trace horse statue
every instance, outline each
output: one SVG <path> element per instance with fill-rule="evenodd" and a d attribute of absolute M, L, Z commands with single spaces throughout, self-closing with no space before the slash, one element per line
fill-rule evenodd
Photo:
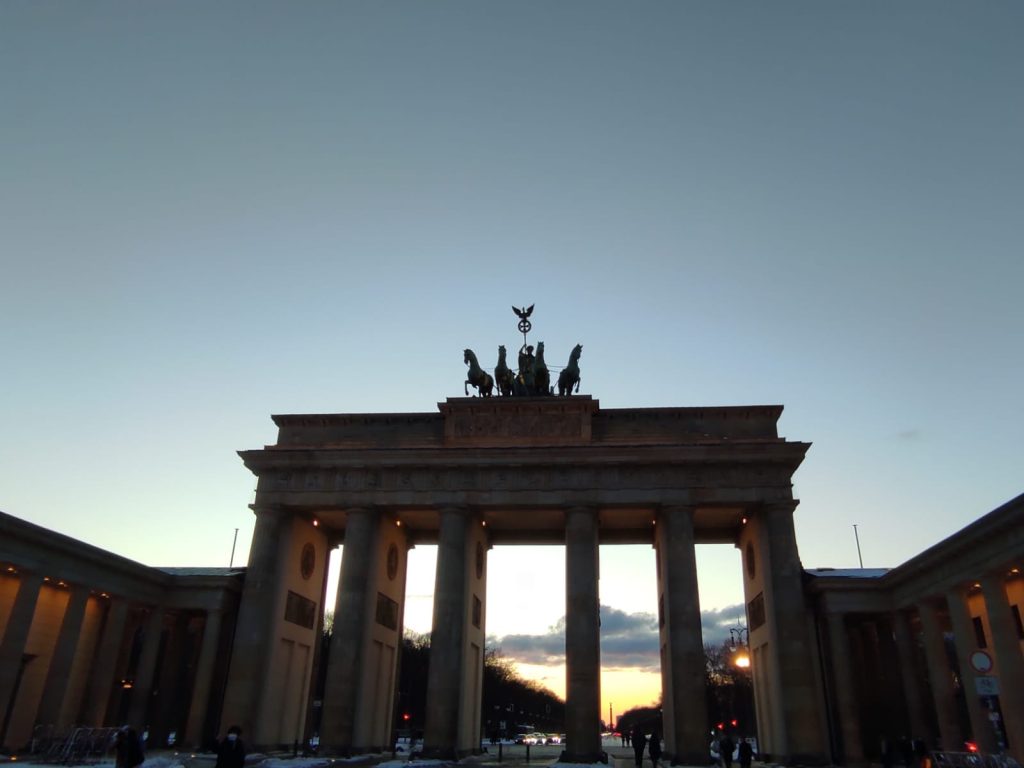
<path fill-rule="evenodd" d="M 498 350 L 498 363 L 494 370 L 494 381 L 498 391 L 501 396 L 511 396 L 513 388 L 513 374 L 506 361 L 506 349 L 504 345 L 499 345 Z"/>
<path fill-rule="evenodd" d="M 493 378 L 481 368 L 473 351 L 469 349 L 464 349 L 464 362 L 470 366 L 464 386 L 464 394 L 468 397 L 468 386 L 472 385 L 476 388 L 479 395 L 483 397 L 491 397 L 494 382 Z"/>
<path fill-rule="evenodd" d="M 537 344 L 536 354 L 533 365 L 534 390 L 537 395 L 546 395 L 550 393 L 550 375 L 544 359 L 544 342 L 542 341 Z"/>
<path fill-rule="evenodd" d="M 578 364 L 582 349 L 582 344 L 577 344 L 572 351 L 567 365 L 559 374 L 558 382 L 559 396 L 568 396 L 572 395 L 574 384 L 577 394 L 579 390 L 580 380 L 580 372 Z"/>

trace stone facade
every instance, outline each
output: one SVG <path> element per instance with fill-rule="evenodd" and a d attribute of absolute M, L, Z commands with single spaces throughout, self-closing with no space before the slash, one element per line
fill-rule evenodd
<path fill-rule="evenodd" d="M 166 744 L 172 735 L 177 744 L 210 745 L 218 732 L 225 671 L 244 575 L 243 569 L 193 568 L 151 568 L 0 513 L 0 703 L 2 747 L 19 750 L 34 736 L 66 733 L 74 726 L 96 727 L 127 723 L 149 732 L 151 744 Z"/>
<path fill-rule="evenodd" d="M 1024 605 L 1024 494 L 994 510 L 961 531 L 892 570 L 809 570 L 807 591 L 826 660 L 826 707 L 833 724 L 830 749 L 840 763 L 880 762 L 883 740 L 891 744 L 903 737 L 924 739 L 929 745 L 952 751 L 963 751 L 965 740 L 973 741 L 983 752 L 1007 752 L 1024 764 L 1024 626 L 1020 620 Z"/>
<path fill-rule="evenodd" d="M 600 760 L 599 544 L 649 543 L 656 553 L 666 758 L 695 765 L 706 761 L 703 659 L 693 546 L 716 542 L 741 549 L 760 747 L 765 756 L 782 762 L 859 764 L 878 757 L 879 740 L 913 734 L 950 748 L 971 735 L 984 749 L 998 749 L 1001 738 L 1019 759 L 1024 736 L 1021 625 L 1024 496 L 1016 499 L 897 569 L 887 572 L 805 571 L 796 548 L 792 477 L 810 445 L 778 437 L 779 407 L 603 409 L 589 396 L 567 398 L 449 399 L 434 413 L 276 416 L 277 443 L 239 455 L 257 478 L 256 525 L 247 569 L 152 569 L 0 514 L 0 707 L 6 706 L 3 743 L 20 748 L 38 727 L 133 722 L 161 741 L 173 730 L 183 744 L 202 746 L 229 722 L 241 724 L 249 742 L 265 748 L 304 743 L 318 720 L 322 750 L 341 755 L 388 750 L 393 736 L 393 699 L 403 621 L 408 550 L 420 542 L 439 545 L 424 751 L 436 757 L 459 757 L 479 749 L 488 551 L 496 545 L 548 544 L 566 547 L 567 762 Z M 310 684 L 319 672 L 328 553 L 344 543 L 324 699 L 314 702 Z M 980 649 L 992 659 L 995 671 L 974 672 L 964 660 Z M 964 693 L 999 686 L 998 703 Z M 994 705 L 1005 727 L 997 734 L 989 725 Z"/>

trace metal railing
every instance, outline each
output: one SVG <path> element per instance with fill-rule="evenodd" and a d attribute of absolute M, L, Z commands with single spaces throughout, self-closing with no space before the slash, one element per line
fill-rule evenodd
<path fill-rule="evenodd" d="M 953 752 L 937 751 L 932 753 L 935 768 L 1022 768 L 1011 756 L 976 752 Z"/>
<path fill-rule="evenodd" d="M 110 747 L 116 728 L 110 727 L 93 728 L 89 727 L 73 727 L 65 731 L 57 732 L 53 725 L 39 725 L 34 728 L 28 751 L 36 762 L 59 764 L 83 764 L 96 762 L 105 757 Z"/>

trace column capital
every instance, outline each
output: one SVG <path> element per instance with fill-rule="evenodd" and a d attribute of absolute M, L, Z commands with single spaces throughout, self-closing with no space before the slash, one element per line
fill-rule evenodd
<path fill-rule="evenodd" d="M 566 507 L 564 511 L 567 517 L 570 514 L 586 514 L 597 515 L 599 511 L 598 507 L 594 505 L 584 505 L 579 504 Z"/>
<path fill-rule="evenodd" d="M 792 514 L 796 509 L 800 500 L 792 499 L 786 499 L 767 502 L 762 503 L 756 507 L 757 511 L 765 515 L 773 515 Z"/>
<path fill-rule="evenodd" d="M 279 504 L 263 503 L 253 503 L 248 506 L 257 517 L 264 515 L 277 514 L 281 513 L 283 510 L 283 506 Z"/>
<path fill-rule="evenodd" d="M 451 515 L 470 516 L 475 513 L 472 508 L 466 505 L 461 505 L 448 504 L 436 507 L 437 511 L 440 515 Z"/>
<path fill-rule="evenodd" d="M 696 510 L 696 505 L 690 504 L 671 504 L 669 505 L 661 505 L 657 508 L 656 512 L 657 516 L 664 515 L 685 514 L 694 515 Z"/>
<path fill-rule="evenodd" d="M 1006 577 L 1001 573 L 989 572 L 978 577 L 977 581 L 980 585 L 983 592 L 1001 592 L 1005 597 L 1006 591 Z"/>
<path fill-rule="evenodd" d="M 955 585 L 948 588 L 944 594 L 948 605 L 952 600 L 956 600 L 960 603 L 966 605 L 970 585 Z"/>

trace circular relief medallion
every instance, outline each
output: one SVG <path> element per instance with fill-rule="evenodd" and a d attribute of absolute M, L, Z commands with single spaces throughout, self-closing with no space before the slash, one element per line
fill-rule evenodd
<path fill-rule="evenodd" d="M 745 552 L 746 556 L 746 570 L 749 578 L 754 579 L 756 572 L 755 555 L 752 543 L 748 541 Z"/>
<path fill-rule="evenodd" d="M 397 576 L 399 561 L 397 546 L 393 543 L 389 547 L 387 553 L 387 560 L 386 564 L 387 570 L 387 576 L 389 580 L 394 580 Z"/>
<path fill-rule="evenodd" d="M 306 543 L 303 547 L 300 559 L 300 569 L 302 577 L 306 580 L 310 579 L 313 574 L 315 568 L 316 558 L 315 549 L 312 543 Z"/>
<path fill-rule="evenodd" d="M 485 556 L 483 544 L 477 541 L 476 550 L 476 576 L 478 580 L 483 577 Z"/>

